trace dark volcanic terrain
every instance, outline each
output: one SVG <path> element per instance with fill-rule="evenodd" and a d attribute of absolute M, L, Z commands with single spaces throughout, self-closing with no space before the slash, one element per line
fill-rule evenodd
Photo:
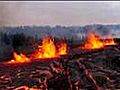
<path fill-rule="evenodd" d="M 78 48 L 75 49 L 70 51 L 70 53 L 66 56 L 62 56 L 62 58 L 57 58 L 49 59 L 34 61 L 30 63 L 20 64 L 10 64 L 10 65 L 3 63 L 0 64 L 0 90 L 82 90 L 111 90 L 120 89 L 120 64 L 119 66 L 120 60 L 120 46 L 118 45 L 114 46 L 107 46 L 103 48 L 94 50 L 82 50 Z"/>

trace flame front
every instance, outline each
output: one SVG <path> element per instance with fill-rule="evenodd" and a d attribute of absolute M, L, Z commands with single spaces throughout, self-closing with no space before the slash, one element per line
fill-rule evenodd
<path fill-rule="evenodd" d="M 55 40 L 49 37 L 45 37 L 44 39 L 43 37 L 42 45 L 39 45 L 38 48 L 37 52 L 34 53 L 36 54 L 33 54 L 35 58 L 50 58 L 59 57 L 61 55 L 67 54 L 67 47 L 66 43 L 62 43 L 60 44 L 58 50 L 56 47 L 54 41 Z"/>
<path fill-rule="evenodd" d="M 101 40 L 99 35 L 91 33 L 89 33 L 87 39 L 87 43 L 85 43 L 84 48 L 87 49 L 95 49 L 104 47 L 106 45 L 116 45 L 116 44 L 111 36 L 108 40 L 102 40 L 104 41 Z"/>
<path fill-rule="evenodd" d="M 61 43 L 59 46 L 59 47 L 58 51 L 60 55 L 64 55 L 67 54 L 67 44 L 65 43 Z"/>
<path fill-rule="evenodd" d="M 56 47 L 54 43 L 54 39 L 50 38 L 51 37 L 47 37 L 43 39 L 42 43 L 43 44 L 38 46 L 38 50 L 29 57 L 31 58 L 29 58 L 23 54 L 22 53 L 19 55 L 15 52 L 13 52 L 13 57 L 15 58 L 8 62 L 9 63 L 22 63 L 29 62 L 32 60 L 30 59 L 44 58 L 49 58 L 60 57 L 60 55 L 64 55 L 67 54 L 67 44 L 65 43 L 60 43 L 57 49 L 57 47 Z"/>
<path fill-rule="evenodd" d="M 15 52 L 13 52 L 13 55 L 14 59 L 13 59 L 9 62 L 7 63 L 20 63 L 29 62 L 30 61 L 28 57 L 27 57 L 23 54 L 22 53 L 19 55 Z"/>
<path fill-rule="evenodd" d="M 107 37 L 110 39 L 104 40 L 103 44 L 104 43 L 106 45 L 116 45 L 116 44 L 112 37 L 111 36 Z"/>
<path fill-rule="evenodd" d="M 35 55 L 36 55 L 36 58 L 51 58 L 57 56 L 56 53 L 56 48 L 54 44 L 54 40 L 50 38 L 47 37 L 43 39 L 41 47 L 39 44 L 38 49 L 38 50 Z"/>

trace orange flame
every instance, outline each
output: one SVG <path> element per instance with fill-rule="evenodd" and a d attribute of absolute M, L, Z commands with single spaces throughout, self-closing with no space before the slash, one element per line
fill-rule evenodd
<path fill-rule="evenodd" d="M 31 59 L 42 58 L 49 58 L 60 57 L 60 55 L 64 55 L 67 54 L 67 44 L 65 43 L 60 43 L 58 47 L 58 50 L 56 47 L 54 43 L 54 39 L 50 38 L 51 37 L 47 37 L 43 39 L 42 43 L 43 44 L 38 46 L 38 50 L 33 54 L 32 53 L 33 57 L 31 57 Z M 31 61 L 30 58 L 29 58 L 23 54 L 21 53 L 19 56 L 15 51 L 13 54 L 14 58 L 15 59 L 13 59 L 7 63 L 19 63 L 30 62 Z"/>
<path fill-rule="evenodd" d="M 29 62 L 30 61 L 28 57 L 27 57 L 23 54 L 22 53 L 19 55 L 15 52 L 13 52 L 14 59 L 13 59 L 9 62 L 7 63 L 20 63 Z"/>
<path fill-rule="evenodd" d="M 96 34 L 90 33 L 89 32 L 87 39 L 87 43 L 85 43 L 84 48 L 87 49 L 95 49 L 104 47 L 106 45 L 116 45 L 116 44 L 111 36 L 108 40 L 102 40 L 104 41 L 100 40 L 100 36 Z"/>
<path fill-rule="evenodd" d="M 59 46 L 58 51 L 54 43 L 54 39 L 50 38 L 51 37 L 47 37 L 43 39 L 42 44 L 41 46 L 38 46 L 38 50 L 34 55 L 35 58 L 49 58 L 60 57 L 58 56 L 63 55 L 67 53 L 67 47 L 66 43 L 61 43 Z"/>
<path fill-rule="evenodd" d="M 116 44 L 113 39 L 112 36 L 107 37 L 110 39 L 104 40 L 103 44 L 104 43 L 106 45 L 116 45 Z"/>
<path fill-rule="evenodd" d="M 64 55 L 67 54 L 67 44 L 65 43 L 61 43 L 59 46 L 59 47 L 58 51 L 60 55 Z"/>

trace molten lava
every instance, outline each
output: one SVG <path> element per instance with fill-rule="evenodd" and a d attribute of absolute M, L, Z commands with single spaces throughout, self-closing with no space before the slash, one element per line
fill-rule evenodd
<path fill-rule="evenodd" d="M 49 58 L 60 57 L 60 55 L 63 55 L 67 54 L 67 44 L 66 43 L 62 43 L 60 44 L 58 50 L 56 47 L 54 41 L 55 40 L 49 37 L 45 37 L 44 39 L 43 37 L 42 45 L 39 45 L 38 48 L 37 52 L 35 52 L 34 56 L 33 54 L 34 58 Z"/>
<path fill-rule="evenodd" d="M 107 39 L 105 40 L 101 40 L 99 35 L 91 33 L 89 33 L 87 39 L 87 43 L 85 43 L 84 48 L 87 49 L 95 49 L 104 47 L 106 45 L 116 45 L 116 43 L 114 42 L 113 38 L 110 37 L 107 41 Z"/>
<path fill-rule="evenodd" d="M 15 51 L 13 54 L 14 58 L 15 59 L 13 59 L 9 62 L 7 63 L 19 63 L 30 62 L 30 59 L 23 54 L 21 53 L 19 56 Z"/>

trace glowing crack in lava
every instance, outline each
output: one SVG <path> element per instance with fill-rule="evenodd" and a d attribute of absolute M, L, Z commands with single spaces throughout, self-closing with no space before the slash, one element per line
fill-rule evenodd
<path fill-rule="evenodd" d="M 40 90 L 42 89 L 33 88 L 35 87 L 30 88 L 27 86 L 21 86 L 15 89 L 16 90 Z"/>
<path fill-rule="evenodd" d="M 19 63 L 30 62 L 30 59 L 28 57 L 21 53 L 19 56 L 16 52 L 13 52 L 13 57 L 15 58 L 8 62 L 9 63 Z"/>
<path fill-rule="evenodd" d="M 55 46 L 54 39 L 49 37 L 45 37 L 44 39 L 43 37 L 42 45 L 40 45 L 39 44 L 38 49 L 33 55 L 34 58 L 49 58 L 60 57 L 60 55 L 64 55 L 67 54 L 67 45 L 68 44 L 64 43 L 59 44 L 59 47 L 58 48 Z"/>
<path fill-rule="evenodd" d="M 84 49 L 96 49 L 104 47 L 106 45 L 116 45 L 116 44 L 111 36 L 110 38 L 109 36 L 109 39 L 101 40 L 100 36 L 96 34 L 92 33 L 89 33 L 87 37 L 87 41 L 84 46 Z"/>

